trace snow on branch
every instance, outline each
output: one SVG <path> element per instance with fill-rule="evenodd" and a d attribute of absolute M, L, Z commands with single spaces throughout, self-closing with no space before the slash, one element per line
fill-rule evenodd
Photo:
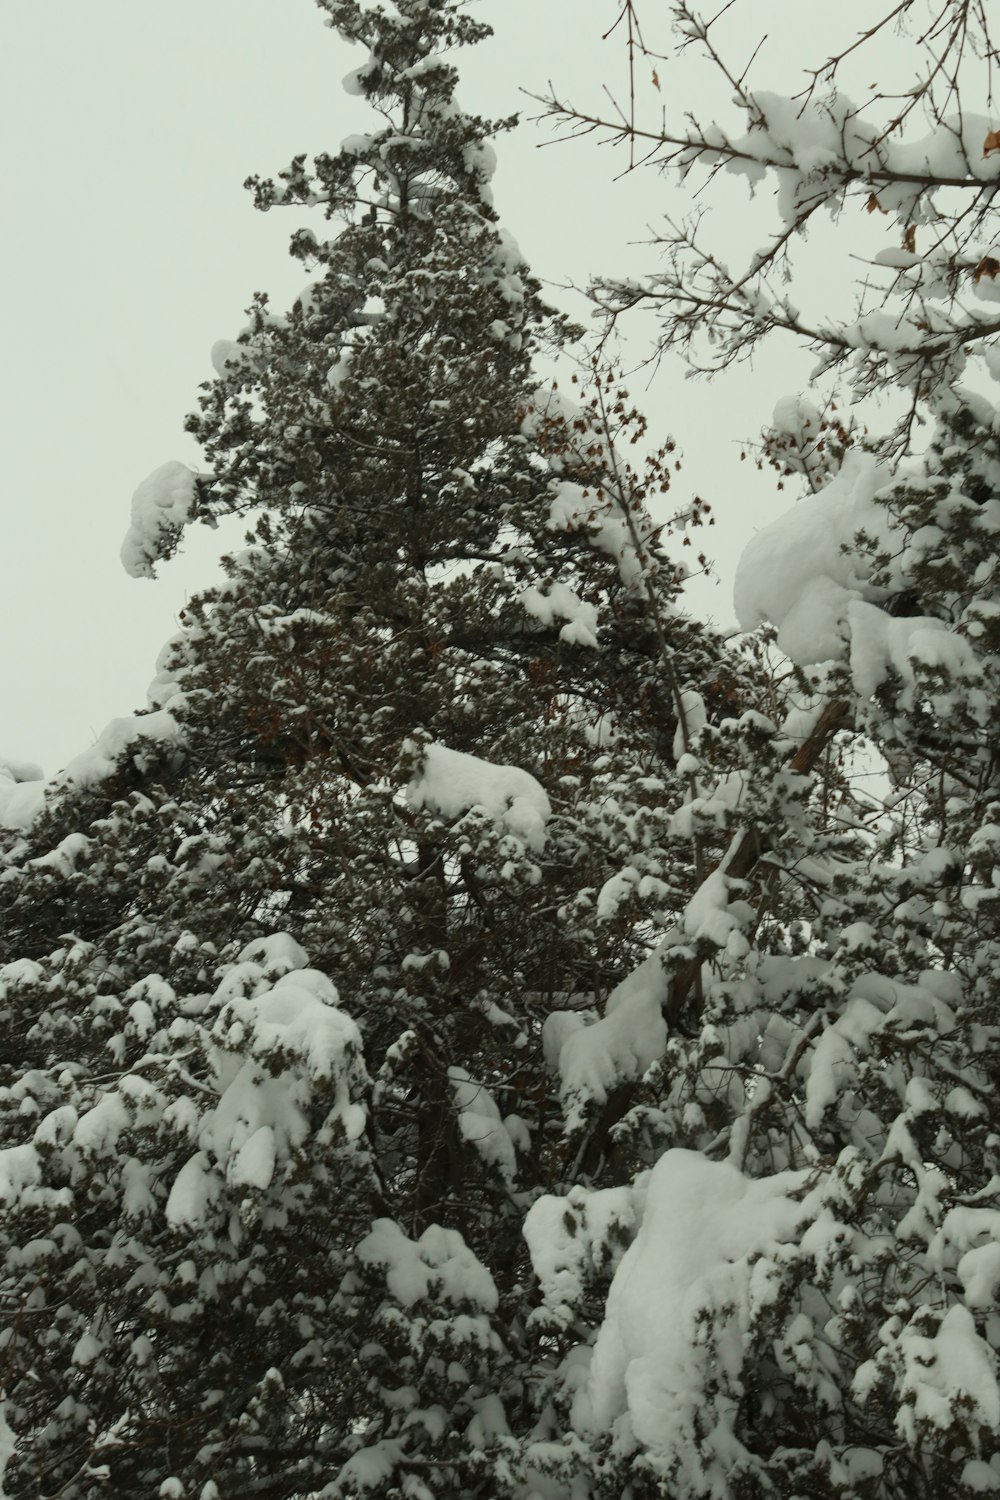
<path fill-rule="evenodd" d="M 44 776 L 41 768 L 33 764 L 0 757 L 0 827 L 17 829 L 30 827 L 44 802 Z"/>
<path fill-rule="evenodd" d="M 180 461 L 170 461 L 153 472 L 138 486 L 132 497 L 130 526 L 121 547 L 121 560 L 126 572 L 135 577 L 154 577 L 154 563 L 170 557 L 175 551 L 182 532 L 194 517 L 198 499 L 196 474 Z"/>
<path fill-rule="evenodd" d="M 649 1178 L 641 1225 L 613 1280 L 600 1332 L 573 1408 L 573 1427 L 588 1438 L 614 1427 L 621 1441 L 638 1441 L 648 1453 L 674 1464 L 678 1493 L 704 1494 L 705 1470 L 730 1471 L 740 1451 L 734 1423 L 742 1394 L 743 1346 L 755 1305 L 768 1293 L 761 1254 L 780 1256 L 782 1244 L 794 1238 L 803 1208 L 791 1196 L 803 1186 L 808 1174 L 789 1172 L 754 1181 L 728 1163 L 711 1161 L 695 1151 L 669 1150 L 656 1163 Z M 703 1407 L 709 1387 L 715 1389 L 710 1415 Z"/>
<path fill-rule="evenodd" d="M 148 765 L 144 743 L 158 747 L 158 753 L 168 753 L 181 747 L 184 736 L 176 718 L 166 708 L 124 716 L 111 720 L 91 746 L 71 759 L 59 773 L 46 780 L 38 767 L 0 761 L 0 827 L 27 829 L 40 815 L 48 800 L 70 790 L 95 787 L 115 773 L 128 757 L 140 772 Z"/>
<path fill-rule="evenodd" d="M 877 20 L 855 42 L 807 73 L 808 87 L 795 95 L 750 87 L 746 67 L 732 66 L 720 37 L 729 5 L 709 19 L 683 0 L 673 10 L 678 46 L 702 52 L 719 81 L 720 103 L 715 118 L 699 109 L 673 120 L 657 74 L 658 54 L 639 39 L 638 8 L 629 3 L 630 101 L 607 112 L 584 107 L 554 93 L 539 102 L 574 136 L 597 135 L 630 148 L 630 170 L 649 165 L 671 174 L 690 202 L 689 175 L 737 174 L 753 192 L 765 183 L 774 190 L 775 215 L 762 244 L 745 243 L 702 193 L 697 215 L 665 206 L 661 265 L 640 279 L 601 279 L 590 292 L 610 325 L 635 306 L 650 305 L 659 316 L 658 352 L 676 348 L 696 371 L 708 372 L 749 357 L 770 334 L 789 335 L 818 354 L 817 371 L 841 370 L 858 395 L 904 385 L 912 410 L 900 420 L 892 442 L 898 452 L 910 434 L 916 404 L 930 402 L 960 378 L 971 352 L 993 354 L 1000 331 L 996 285 L 1000 264 L 992 218 L 1000 174 L 1000 131 L 992 104 L 990 72 L 995 55 L 982 6 L 943 3 L 936 24 L 921 30 L 908 0 L 891 12 L 901 27 L 912 26 L 912 49 L 896 49 L 912 71 L 859 103 L 838 81 L 845 60 L 878 36 L 888 22 Z M 834 223 L 839 255 L 865 267 L 855 283 L 854 307 L 831 311 L 828 272 L 818 280 L 801 270 L 803 242 L 821 215 Z M 658 117 L 642 118 L 635 82 L 636 45 L 651 65 Z M 891 230 L 893 243 L 877 245 L 882 230 Z"/>
<path fill-rule="evenodd" d="M 545 826 L 552 812 L 548 796 L 534 777 L 518 767 L 494 764 L 477 756 L 452 750 L 442 744 L 407 741 L 403 752 L 420 755 L 419 768 L 406 787 L 406 801 L 413 810 L 426 809 L 448 820 L 455 820 L 471 810 L 480 810 L 537 853 L 545 846 Z"/>

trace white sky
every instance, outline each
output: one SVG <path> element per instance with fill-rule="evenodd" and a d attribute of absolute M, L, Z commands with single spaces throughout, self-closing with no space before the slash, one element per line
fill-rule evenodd
<path fill-rule="evenodd" d="M 215 339 L 235 336 L 254 290 L 266 290 L 281 309 L 302 289 L 303 269 L 286 254 L 297 211 L 257 214 L 241 184 L 249 173 L 275 174 L 299 151 L 336 150 L 342 137 L 365 127 L 364 106 L 343 93 L 340 80 L 361 58 L 333 37 L 311 0 L 176 0 L 164 6 L 128 0 L 23 0 L 3 6 L 0 18 L 0 140 L 3 157 L 4 224 L 0 264 L 8 299 L 0 391 L 0 752 L 40 762 L 50 772 L 90 742 L 108 719 L 142 705 L 156 658 L 187 596 L 211 581 L 222 533 L 189 532 L 185 552 L 152 583 L 128 578 L 117 559 L 134 487 L 168 458 L 200 463 L 182 422 L 211 371 L 208 352 Z M 626 159 L 595 143 L 538 147 L 548 136 L 529 122 L 499 144 L 496 207 L 538 275 L 547 281 L 584 283 L 592 272 L 638 271 L 655 263 L 655 252 L 641 245 L 667 205 L 662 178 L 643 172 L 614 182 Z M 675 492 L 679 502 L 696 488 L 716 505 L 721 525 L 706 537 L 723 580 L 697 589 L 698 610 L 728 622 L 733 563 L 746 536 L 788 502 L 738 458 L 741 439 L 759 432 L 779 396 L 800 387 L 808 365 L 786 348 L 717 385 L 685 381 L 680 364 L 666 363 L 649 392 L 633 381 L 657 442 L 672 432 L 689 458 Z M 614 0 L 483 0 L 478 12 L 497 29 L 492 43 L 464 54 L 461 102 L 483 114 L 536 113 L 517 90 L 544 91 L 548 79 L 576 101 L 600 104 L 604 82 L 622 96 L 626 79 L 623 43 L 599 36 L 616 15 Z M 690 56 L 659 68 L 670 113 L 698 99 L 705 77 Z M 746 40 L 804 9 L 792 0 L 762 0 L 743 11 Z M 795 34 L 779 28 L 764 57 L 770 86 L 793 92 L 797 76 L 785 78 Z M 745 190 L 737 183 L 727 191 L 734 232 L 745 210 Z M 636 327 L 632 353 L 639 355 L 649 325 Z M 646 68 L 641 77 L 649 105 L 658 104 Z M 553 294 L 580 317 L 581 300 Z M 829 9 L 809 6 L 810 28 Z M 646 12 L 660 14 L 663 0 L 647 0 Z"/>

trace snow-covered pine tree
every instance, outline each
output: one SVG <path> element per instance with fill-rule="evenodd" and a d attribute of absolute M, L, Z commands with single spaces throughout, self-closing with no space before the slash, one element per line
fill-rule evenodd
<path fill-rule="evenodd" d="M 530 1495 L 585 1467 L 586 1448 L 558 1447 L 562 1356 L 586 1337 L 614 1259 L 603 1240 L 633 1215 L 629 1176 L 666 1129 L 648 1071 L 664 1050 L 663 1006 L 697 1017 L 693 959 L 724 927 L 738 953 L 747 912 L 726 912 L 724 881 L 659 955 L 650 951 L 724 851 L 742 784 L 714 793 L 696 818 L 702 736 L 717 759 L 784 754 L 760 717 L 735 718 L 766 682 L 677 610 L 680 571 L 666 561 L 644 499 L 667 488 L 666 453 L 633 472 L 615 440 L 642 434 L 626 396 L 602 375 L 581 407 L 537 391 L 530 360 L 561 329 L 489 204 L 493 125 L 458 109 L 450 51 L 486 34 L 453 0 L 320 0 L 332 28 L 367 51 L 347 86 L 381 113 L 374 130 L 254 188 L 259 205 L 313 210 L 292 249 L 317 274 L 286 318 L 259 299 L 239 340 L 215 349 L 217 374 L 189 425 L 205 447 L 205 473 L 168 463 L 138 489 L 122 559 L 139 576 L 170 555 L 187 523 L 235 511 L 257 518 L 247 549 L 227 561 L 228 582 L 195 600 L 160 665 L 149 711 L 115 723 L 33 803 L 28 770 L 10 769 L 2 878 L 0 1169 L 3 1321 L 0 1372 L 15 1449 L 2 1483 L 11 1499 L 180 1498 Z M 583 1306 L 575 1310 L 557 1264 L 572 1233 Z M 580 1182 L 609 1185 L 598 1218 Z"/>
<path fill-rule="evenodd" d="M 594 1493 L 722 1500 L 786 1496 L 852 1500 L 982 1496 L 1000 1491 L 1000 947 L 1000 786 L 996 742 L 1000 710 L 997 537 L 1000 526 L 1000 413 L 991 379 L 1000 371 L 995 197 L 1000 174 L 1000 129 L 989 81 L 996 55 L 985 6 L 894 4 L 812 71 L 795 97 L 756 91 L 726 50 L 725 30 L 740 10 L 725 6 L 712 20 L 684 0 L 674 7 L 678 48 L 700 45 L 719 75 L 716 117 L 662 118 L 603 121 L 551 101 L 564 118 L 639 143 L 646 158 L 686 176 L 722 166 L 777 191 L 769 242 L 740 240 L 731 211 L 669 227 L 664 260 L 648 281 L 595 289 L 613 318 L 648 298 L 662 316 L 662 345 L 687 351 L 700 368 L 723 368 L 768 340 L 798 340 L 815 351 L 814 400 L 782 399 L 761 455 L 804 483 L 799 505 L 752 540 L 737 574 L 737 606 L 748 629 L 767 621 L 799 682 L 810 678 L 845 754 L 868 739 L 868 792 L 846 786 L 833 803 L 796 798 L 785 771 L 749 799 L 770 878 L 750 891 L 758 921 L 744 956 L 733 949 L 703 969 L 702 1034 L 670 1038 L 664 1098 L 694 1123 L 709 1097 L 716 1105 L 691 1150 L 666 1149 L 628 1197 L 576 1191 L 575 1213 L 593 1227 L 588 1255 L 627 1224 L 632 1239 L 591 1338 L 563 1370 L 567 1467 L 588 1443 Z M 571 1231 L 546 1264 L 550 1301 L 561 1302 L 581 1254 Z M 634 82 L 654 18 L 629 0 L 619 16 L 628 20 Z M 804 231 L 818 232 L 830 211 L 822 277 L 800 272 Z M 837 281 L 831 265 L 856 266 L 859 249 L 867 261 L 856 304 L 851 269 Z M 859 106 L 845 89 L 870 87 Z M 861 402 L 860 422 L 840 417 Z"/>

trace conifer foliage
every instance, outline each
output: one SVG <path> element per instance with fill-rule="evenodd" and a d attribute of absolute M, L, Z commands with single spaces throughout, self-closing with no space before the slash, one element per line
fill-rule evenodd
<path fill-rule="evenodd" d="M 790 680 L 815 687 L 844 756 L 865 740 L 869 791 L 828 780 L 825 795 L 799 802 L 775 775 L 755 836 L 771 875 L 747 953 L 704 969 L 701 1043 L 670 1038 L 667 1098 L 707 1099 L 715 1071 L 717 1108 L 691 1154 L 667 1147 L 641 1187 L 637 1232 L 612 1283 L 592 1346 L 564 1381 L 572 1433 L 587 1440 L 595 1492 L 698 1498 L 800 1496 L 861 1500 L 976 1496 L 1000 1490 L 1000 1288 L 998 975 L 997 586 L 998 477 L 996 193 L 1000 166 L 989 8 L 960 0 L 869 9 L 791 95 L 754 89 L 747 30 L 733 51 L 725 31 L 740 9 L 676 4 L 670 64 L 654 54 L 655 9 L 625 1 L 618 16 L 629 37 L 633 109 L 606 120 L 553 99 L 550 107 L 581 131 L 601 130 L 691 185 L 700 173 L 731 185 L 722 213 L 670 220 L 646 282 L 606 283 L 594 291 L 612 321 L 646 302 L 661 316 L 659 343 L 718 373 L 769 341 L 812 350 L 811 398 L 782 396 L 760 454 L 805 491 L 797 506 L 751 541 L 737 572 L 736 606 L 747 629 L 766 623 L 795 669 Z M 683 49 L 699 50 L 717 74 L 718 110 L 672 119 L 659 82 Z M 733 176 L 763 197 L 751 244 L 733 231 Z M 823 277 L 804 270 L 803 238 L 829 217 Z M 644 88 L 656 113 L 642 117 Z"/>
<path fill-rule="evenodd" d="M 4 1491 L 10 1498 L 291 1497 L 523 1495 L 583 1466 L 565 1444 L 561 1361 L 581 1340 L 634 1212 L 626 1181 L 665 1129 L 645 1076 L 662 1056 L 669 980 L 721 924 L 737 938 L 743 914 L 675 926 L 727 842 L 735 798 L 717 797 L 697 820 L 698 737 L 719 728 L 718 762 L 786 754 L 733 713 L 765 690 L 764 675 L 678 611 L 682 570 L 669 562 L 644 501 L 670 483 L 666 450 L 634 469 L 620 455 L 643 426 L 617 382 L 600 373 L 582 406 L 537 389 L 531 358 L 567 336 L 490 207 L 491 137 L 502 128 L 459 109 L 451 53 L 487 33 L 452 0 L 320 0 L 332 28 L 367 50 L 347 89 L 381 116 L 375 129 L 252 187 L 261 209 L 292 205 L 313 220 L 292 242 L 314 279 L 286 317 L 258 298 L 239 340 L 215 347 L 216 374 L 188 425 L 205 449 L 204 473 L 167 463 L 137 490 L 122 561 L 140 576 L 171 554 L 188 524 L 233 512 L 254 518 L 246 549 L 228 559 L 226 584 L 197 598 L 161 661 L 148 710 L 114 724 L 53 783 L 8 796 L 2 872 L 0 1159 Z M 579 1222 L 577 1276 L 558 1271 L 551 1252 Z M 597 1216 L 582 1183 L 613 1194 Z"/>

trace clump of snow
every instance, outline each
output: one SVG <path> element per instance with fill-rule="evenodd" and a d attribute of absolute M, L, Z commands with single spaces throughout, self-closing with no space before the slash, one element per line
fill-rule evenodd
<path fill-rule="evenodd" d="M 495 284 L 512 311 L 516 313 L 524 304 L 525 288 L 522 273 L 525 268 L 525 262 L 516 239 L 507 229 L 498 226 L 495 233 L 495 244 L 492 257 L 498 273 L 494 279 Z M 488 180 L 496 161 L 495 154 L 487 143 L 482 143 L 492 157 L 492 161 L 484 154 L 482 161 L 482 168 Z M 485 200 L 489 201 L 489 190 L 483 193 Z"/>
<path fill-rule="evenodd" d="M 607 437 L 586 410 L 565 398 L 557 389 L 551 389 L 538 406 L 530 408 L 521 425 L 521 432 L 542 446 L 554 478 L 550 486 L 549 530 L 584 533 L 592 547 L 614 559 L 626 589 L 634 595 L 645 595 L 648 572 L 656 570 L 655 541 L 657 529 L 647 511 L 631 495 L 622 491 L 617 481 L 615 461 Z"/>
<path fill-rule="evenodd" d="M 864 561 L 854 552 L 845 551 L 860 530 L 879 541 L 888 541 L 887 513 L 875 503 L 876 494 L 889 479 L 883 467 L 870 453 L 849 451 L 839 472 L 819 494 L 808 497 L 755 535 L 744 550 L 735 576 L 734 603 L 739 622 L 747 631 L 768 620 L 778 626 L 777 647 L 801 666 L 842 658 L 845 646 L 848 607 L 853 600 L 871 598 Z"/>
<path fill-rule="evenodd" d="M 634 1235 L 645 1199 L 645 1175 L 635 1184 L 592 1191 L 577 1184 L 564 1196 L 548 1194 L 534 1201 L 524 1218 L 523 1233 L 543 1298 L 545 1319 L 569 1328 L 576 1317 L 590 1277 L 606 1267 L 607 1247 L 617 1242 L 623 1249 Z M 538 1323 L 544 1319 L 533 1313 L 531 1318 Z"/>
<path fill-rule="evenodd" d="M 710 1433 L 703 1441 L 724 1461 L 740 1449 L 733 1429 L 742 1385 L 744 1346 L 761 1262 L 755 1260 L 795 1237 L 803 1207 L 790 1196 L 807 1181 L 805 1172 L 788 1172 L 757 1180 L 746 1177 L 732 1163 L 711 1161 L 695 1151 L 669 1150 L 657 1163 L 649 1177 L 643 1221 L 613 1280 L 586 1381 L 573 1404 L 573 1423 L 582 1436 L 592 1436 L 613 1428 L 622 1441 L 636 1440 L 653 1455 L 700 1464 L 705 1452 L 697 1453 L 699 1433 Z M 707 1391 L 717 1388 L 716 1413 L 706 1411 Z"/>
<path fill-rule="evenodd" d="M 133 577 L 154 577 L 154 564 L 171 550 L 186 525 L 192 520 L 197 498 L 197 475 L 180 461 L 171 461 L 158 468 L 141 483 L 133 494 L 131 505 L 131 522 L 121 549 L 121 560 L 126 571 Z"/>
<path fill-rule="evenodd" d="M 16 1203 L 24 1191 L 39 1183 L 42 1173 L 40 1153 L 34 1144 L 29 1143 L 0 1150 L 0 1204 Z"/>
<path fill-rule="evenodd" d="M 851 1090 L 857 1083 L 859 1059 L 878 1049 L 878 1033 L 892 1034 L 918 1027 L 929 1027 L 941 1035 L 949 1035 L 957 1023 L 953 1005 L 959 994 L 949 982 L 954 976 L 922 970 L 915 985 L 869 972 L 859 975 L 840 1004 L 835 1019 L 826 1024 L 800 1064 L 800 1074 L 805 1076 L 804 1100 L 806 1125 L 812 1130 L 819 1129 L 826 1113 L 845 1097 L 851 1101 Z M 869 923 L 855 922 L 842 931 L 844 951 L 862 951 L 874 936 Z M 771 958 L 758 970 L 762 976 L 767 972 L 769 988 L 777 995 L 784 988 L 783 961 L 776 966 Z M 943 861 L 953 859 L 951 850 L 934 850 L 927 853 L 928 864 L 941 869 Z M 856 1102 L 849 1104 L 850 1116 L 856 1116 Z M 797 959 L 795 968 L 805 960 Z"/>
<path fill-rule="evenodd" d="M 805 1117 L 809 1129 L 818 1129 L 828 1108 L 837 1100 L 847 1081 L 853 1081 L 857 1054 L 867 1049 L 869 1036 L 885 1022 L 884 1012 L 865 997 L 852 997 L 836 1021 L 825 1028 L 811 1052 L 805 1090 Z"/>
<path fill-rule="evenodd" d="M 891 535 L 889 512 L 876 501 L 888 479 L 882 466 L 870 453 L 848 452 L 840 471 L 819 494 L 806 499 L 756 535 L 746 547 L 737 570 L 734 601 L 741 625 L 750 630 L 767 619 L 777 626 L 777 647 L 800 665 L 847 659 L 855 688 L 862 700 L 870 699 L 892 673 L 898 679 L 900 707 L 913 707 L 918 678 L 973 682 L 981 679 L 981 667 L 972 646 L 940 620 L 928 617 L 891 617 L 875 604 L 880 592 L 868 583 L 868 559 L 851 543 L 860 531 L 886 552 L 900 551 L 900 537 Z M 935 711 L 945 716 L 952 710 L 949 695 L 929 693 Z M 919 534 L 908 542 L 912 551 L 920 542 Z"/>
<path fill-rule="evenodd" d="M 229 374 L 241 365 L 254 362 L 254 354 L 246 344 L 230 340 L 216 340 L 210 349 L 210 360 L 217 375 L 222 378 Z"/>
<path fill-rule="evenodd" d="M 14 783 L 32 782 L 42 779 L 44 774 L 42 770 L 36 763 L 17 760 L 5 755 L 0 755 L 0 775 L 5 775 Z"/>
<path fill-rule="evenodd" d="M 567 621 L 560 631 L 560 638 L 568 643 L 596 648 L 598 644 L 597 636 L 598 620 L 597 610 L 594 605 L 580 599 L 573 589 L 561 582 L 557 581 L 550 584 L 544 593 L 533 586 L 526 588 L 518 597 L 518 601 L 526 612 L 547 626 L 551 626 L 557 616 Z"/>
<path fill-rule="evenodd" d="M 877 607 L 855 599 L 848 606 L 846 613 L 850 642 L 850 667 L 854 685 L 861 698 L 868 699 L 893 671 L 900 680 L 899 702 L 902 707 L 913 707 L 918 669 L 926 668 L 955 683 L 963 679 L 979 682 L 983 673 L 973 647 L 939 619 L 928 617 L 893 618 Z M 936 712 L 945 717 L 951 712 L 952 698 L 948 693 L 930 694 Z"/>
<path fill-rule="evenodd" d="M 178 1173 L 166 1203 L 166 1218 L 171 1225 L 200 1224 L 227 1187 L 262 1194 L 281 1180 L 314 1131 L 313 1117 L 320 1102 L 326 1113 L 317 1138 L 350 1149 L 363 1137 L 366 1110 L 355 1100 L 365 1082 L 361 1037 L 356 1023 L 339 1008 L 336 988 L 326 975 L 305 966 L 306 955 L 287 933 L 253 941 L 224 973 L 213 998 L 218 1009 L 209 1056 L 219 1101 L 201 1118 L 197 1138 L 198 1149 Z"/>
<path fill-rule="evenodd" d="M 7 768 L 16 764 L 0 761 L 0 826 L 28 829 L 44 809 L 47 799 L 70 787 L 83 788 L 95 786 L 115 772 L 128 754 L 139 771 L 145 769 L 146 757 L 138 745 L 140 740 L 151 741 L 166 749 L 179 747 L 183 741 L 183 732 L 172 714 L 163 709 L 149 713 L 125 716 L 111 721 L 90 747 L 69 761 L 62 771 L 48 780 L 42 780 L 38 768 L 17 763 L 18 774 L 13 776 Z M 71 851 L 63 846 L 49 863 L 64 862 Z"/>
<path fill-rule="evenodd" d="M 1000 1283 L 1000 1212 L 992 1208 L 971 1208 L 963 1205 L 946 1212 L 938 1229 L 928 1245 L 928 1255 L 931 1263 L 938 1270 L 956 1271 L 968 1306 L 985 1314 L 995 1301 Z M 950 1111 L 975 1108 L 979 1101 L 949 1097 Z"/>
<path fill-rule="evenodd" d="M 245 946 L 239 956 L 239 963 L 253 963 L 259 965 L 263 972 L 270 976 L 279 977 L 291 972 L 308 969 L 308 956 L 297 941 L 288 932 L 279 932 L 255 939 Z"/>
<path fill-rule="evenodd" d="M 74 872 L 79 861 L 87 856 L 91 847 L 91 840 L 78 831 L 68 835 L 53 848 L 42 855 L 29 861 L 29 866 L 33 868 L 50 868 L 65 878 Z"/>
<path fill-rule="evenodd" d="M 512 1181 L 516 1173 L 516 1159 L 514 1142 L 491 1093 L 484 1085 L 475 1081 L 465 1069 L 456 1064 L 448 1067 L 448 1076 L 453 1088 L 458 1116 L 459 1129 L 463 1139 L 472 1144 L 485 1161 L 496 1168 L 507 1181 Z"/>
<path fill-rule="evenodd" d="M 534 777 L 519 767 L 495 764 L 466 753 L 454 751 L 438 743 L 431 742 L 419 747 L 421 767 L 406 788 L 406 800 L 413 810 L 427 809 L 451 821 L 472 810 L 479 810 L 522 840 L 527 847 L 537 852 L 544 847 L 546 825 L 551 813 L 548 796 Z M 415 742 L 407 741 L 403 751 L 418 751 Z"/>
<path fill-rule="evenodd" d="M 753 909 L 736 894 L 743 884 L 725 875 L 725 861 L 703 881 L 685 907 L 681 931 L 669 934 L 637 968 L 615 987 L 608 998 L 604 1016 L 589 1024 L 575 1012 L 557 1011 L 550 1014 L 543 1025 L 542 1042 L 547 1063 L 559 1071 L 567 1129 L 579 1128 L 591 1103 L 603 1104 L 611 1090 L 622 1082 L 640 1079 L 663 1054 L 668 1037 L 664 1012 L 671 982 L 664 960 L 678 939 L 711 943 L 722 950 L 741 940 L 742 929 L 754 919 Z M 598 917 L 613 914 L 621 898 L 631 888 L 643 889 L 638 870 L 627 867 L 603 887 L 598 898 Z"/>
<path fill-rule="evenodd" d="M 589 1102 L 603 1103 L 611 1089 L 623 1081 L 641 1078 L 662 1055 L 668 1038 L 662 1009 L 668 995 L 669 979 L 657 949 L 617 986 L 607 999 L 605 1016 L 590 1025 L 583 1024 L 580 1017 L 557 1011 L 549 1016 L 543 1026 L 543 1045 L 547 1056 L 557 1056 L 567 1127 L 572 1130 L 581 1124 Z"/>
<path fill-rule="evenodd" d="M 907 1442 L 917 1444 L 919 1427 L 926 1424 L 946 1432 L 954 1426 L 956 1406 L 967 1409 L 973 1422 L 996 1433 L 1000 1425 L 1000 1389 L 997 1382 L 994 1352 L 977 1331 L 970 1310 L 956 1303 L 946 1311 L 933 1335 L 912 1324 L 900 1331 L 896 1352 L 902 1366 L 899 1393 L 902 1399 L 896 1418 L 896 1428 Z M 862 1388 L 869 1369 L 863 1364 L 856 1377 Z"/>
<path fill-rule="evenodd" d="M 702 696 L 691 687 L 681 689 L 677 727 L 675 731 L 672 748 L 675 761 L 679 762 L 690 747 L 694 745 L 698 736 L 707 723 L 707 714 Z"/>
<path fill-rule="evenodd" d="M 405 1457 L 404 1443 L 398 1439 L 384 1438 L 360 1449 L 349 1458 L 340 1468 L 336 1481 L 337 1489 L 327 1488 L 327 1494 L 337 1493 L 347 1496 L 361 1496 L 381 1490 L 385 1493 L 389 1484 L 397 1473 Z"/>
<path fill-rule="evenodd" d="M 721 830 L 729 826 L 733 812 L 737 810 L 746 798 L 748 786 L 748 773 L 743 769 L 722 774 L 707 790 L 704 795 L 693 796 L 674 813 L 670 820 L 670 832 L 679 838 L 691 838 L 698 825 L 714 824 Z"/>
<path fill-rule="evenodd" d="M 822 488 L 837 471 L 838 465 L 834 451 L 825 430 L 823 416 L 813 403 L 803 396 L 795 395 L 780 399 L 775 406 L 771 425 L 770 442 L 773 450 L 779 453 L 785 470 L 801 474 L 814 492 Z"/>
<path fill-rule="evenodd" d="M 353 133 L 341 139 L 340 150 L 343 154 L 362 157 L 371 151 L 376 140 L 371 134 Z"/>
<path fill-rule="evenodd" d="M 370 57 L 367 62 L 349 72 L 342 80 L 342 86 L 349 95 L 356 97 L 364 95 L 366 81 L 378 74 L 379 65 L 377 59 Z"/>
<path fill-rule="evenodd" d="M 978 1459 L 970 1459 L 965 1464 L 960 1477 L 960 1482 L 966 1490 L 973 1493 L 994 1494 L 1000 1490 L 1000 1468 Z"/>
<path fill-rule="evenodd" d="M 790 748 L 802 746 L 811 736 L 828 705 L 828 700 L 821 695 L 808 695 L 800 699 L 790 693 L 786 701 L 790 705 L 780 725 L 780 740 Z"/>
<path fill-rule="evenodd" d="M 7 757 L 0 757 L 0 826 L 12 829 L 24 829 L 29 828 L 44 806 L 44 794 L 45 784 L 42 770 L 32 763 L 17 761 Z"/>
<path fill-rule="evenodd" d="M 359 1243 L 356 1254 L 361 1263 L 385 1269 L 388 1292 L 405 1308 L 431 1297 L 458 1305 L 471 1304 L 489 1313 L 497 1307 L 499 1299 L 493 1278 L 467 1245 L 459 1231 L 430 1225 L 416 1241 L 410 1239 L 395 1221 L 383 1218 L 374 1221 L 371 1232 Z"/>
<path fill-rule="evenodd" d="M 183 695 L 175 665 L 177 658 L 183 654 L 187 642 L 184 634 L 178 634 L 165 642 L 156 659 L 156 672 L 147 690 L 147 703 L 154 709 L 164 709 L 170 702 L 182 699 Z"/>
<path fill-rule="evenodd" d="M 54 779 L 52 785 L 58 787 L 69 785 L 84 787 L 96 785 L 116 771 L 122 759 L 143 738 L 166 748 L 177 747 L 183 742 L 183 732 L 170 711 L 162 709 L 150 713 L 129 715 L 110 721 L 91 747 L 73 758 Z M 146 768 L 141 751 L 132 757 L 139 770 Z"/>
<path fill-rule="evenodd" d="M 730 893 L 734 886 L 742 889 L 742 882 L 732 882 L 721 866 L 706 877 L 687 903 L 683 917 L 684 930 L 694 941 L 707 941 L 719 948 L 725 948 L 732 934 L 753 920 L 754 912 L 743 900 L 731 901 Z"/>
<path fill-rule="evenodd" d="M 934 182 L 954 178 L 994 182 L 1000 169 L 995 157 L 983 155 L 982 144 L 994 127 L 989 118 L 971 112 L 944 118 L 933 132 L 921 140 L 905 141 L 869 122 L 848 96 L 834 92 L 807 101 L 762 91 L 750 95 L 751 128 L 744 136 L 733 139 L 716 125 L 703 132 L 710 146 L 725 147 L 727 168 L 758 181 L 769 168 L 777 171 L 779 213 L 787 225 L 795 225 L 804 213 L 825 203 L 834 212 L 841 203 L 844 188 L 853 180 L 871 181 L 877 173 L 878 206 L 904 224 L 923 221 L 932 210 L 926 206 Z"/>

